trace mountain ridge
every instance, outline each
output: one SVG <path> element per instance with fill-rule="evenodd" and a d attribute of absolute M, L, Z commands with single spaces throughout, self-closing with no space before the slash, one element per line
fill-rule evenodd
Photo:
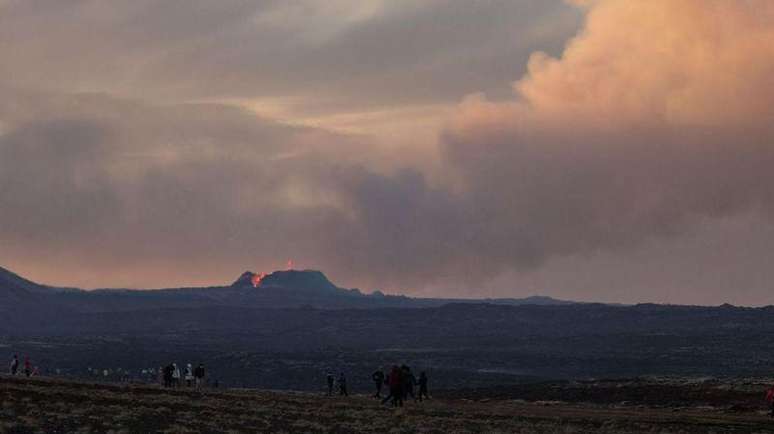
<path fill-rule="evenodd" d="M 0 291 L 13 296 L 9 303 L 34 296 L 36 303 L 53 305 L 64 309 L 85 312 L 110 311 L 124 311 L 160 308 L 188 308 L 220 305 L 261 308 L 313 307 L 330 309 L 349 308 L 418 307 L 438 306 L 449 303 L 487 303 L 513 305 L 531 304 L 546 305 L 563 305 L 577 303 L 543 296 L 533 296 L 522 299 L 516 298 L 486 299 L 418 298 L 401 295 L 386 295 L 378 291 L 367 295 L 356 288 L 342 288 L 331 282 L 323 272 L 318 270 L 279 270 L 269 273 L 243 272 L 231 285 L 203 287 L 140 289 L 105 288 L 90 290 L 72 288 L 62 288 L 38 284 L 0 267 Z"/>

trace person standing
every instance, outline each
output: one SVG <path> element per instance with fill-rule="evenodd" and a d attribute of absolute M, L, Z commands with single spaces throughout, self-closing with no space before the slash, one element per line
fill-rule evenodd
<path fill-rule="evenodd" d="M 175 362 L 172 364 L 173 369 L 172 374 L 172 384 L 173 388 L 176 388 L 180 386 L 181 373 Z"/>
<path fill-rule="evenodd" d="M 386 382 L 389 387 L 389 395 L 382 400 L 382 405 L 390 401 L 393 407 L 403 407 L 403 380 L 399 366 L 393 366 L 387 377 Z"/>
<path fill-rule="evenodd" d="M 199 389 L 200 389 L 204 382 L 205 374 L 205 370 L 204 365 L 200 363 L 194 371 L 195 383 L 197 391 Z"/>
<path fill-rule="evenodd" d="M 422 398 L 429 399 L 428 388 L 427 384 L 428 380 L 426 373 L 424 371 L 421 372 L 417 383 L 419 387 L 418 398 L 420 402 L 424 399 Z"/>
<path fill-rule="evenodd" d="M 416 383 L 416 378 L 409 367 L 404 364 L 401 368 L 401 373 L 403 381 L 403 398 L 405 399 L 409 396 L 416 401 L 416 397 L 414 393 L 414 387 Z"/>
<path fill-rule="evenodd" d="M 164 387 L 169 388 L 173 387 L 173 375 L 174 367 L 172 363 L 171 363 L 164 367 L 163 372 L 164 383 Z"/>
<path fill-rule="evenodd" d="M 18 355 L 14 354 L 10 367 L 10 374 L 14 376 L 16 375 L 18 371 L 19 365 Z"/>
<path fill-rule="evenodd" d="M 774 386 L 773 386 L 768 389 L 766 396 L 766 401 L 767 401 L 770 408 L 770 417 L 774 419 Z"/>
<path fill-rule="evenodd" d="M 185 376 L 186 386 L 187 388 L 191 388 L 193 386 L 193 382 L 194 378 L 192 364 L 188 363 L 185 369 Z"/>
<path fill-rule="evenodd" d="M 24 367 L 24 373 L 26 377 L 30 377 L 32 374 L 32 367 L 31 362 L 29 356 L 25 356 Z"/>
<path fill-rule="evenodd" d="M 333 374 L 329 373 L 328 373 L 326 378 L 327 382 L 328 389 L 327 396 L 332 396 L 333 392 L 334 382 L 334 378 Z"/>
<path fill-rule="evenodd" d="M 374 382 L 376 388 L 376 392 L 374 396 L 376 398 L 381 398 L 381 390 L 383 386 L 385 379 L 385 374 L 380 370 L 378 370 L 372 374 L 372 379 Z"/>
<path fill-rule="evenodd" d="M 339 377 L 338 380 L 339 395 L 342 396 L 348 396 L 346 379 L 344 373 L 342 372 Z"/>

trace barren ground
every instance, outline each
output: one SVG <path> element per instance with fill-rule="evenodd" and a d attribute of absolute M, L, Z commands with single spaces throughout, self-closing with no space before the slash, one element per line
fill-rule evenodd
<path fill-rule="evenodd" d="M 0 433 L 50 432 L 294 432 L 327 433 L 581 433 L 590 432 L 617 433 L 774 433 L 774 421 L 768 418 L 760 405 L 745 406 L 736 404 L 724 406 L 691 405 L 667 407 L 652 404 L 539 401 L 525 401 L 501 396 L 490 399 L 476 395 L 471 398 L 454 397 L 433 399 L 422 403 L 410 403 L 398 410 L 383 406 L 370 397 L 331 398 L 307 393 L 226 390 L 199 392 L 181 390 L 169 391 L 153 386 L 133 386 L 98 384 L 49 379 L 28 379 L 1 377 L 0 382 Z"/>

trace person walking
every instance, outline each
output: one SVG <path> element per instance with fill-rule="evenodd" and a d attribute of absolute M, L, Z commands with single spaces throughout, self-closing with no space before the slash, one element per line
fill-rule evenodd
<path fill-rule="evenodd" d="M 372 379 L 374 382 L 376 388 L 376 392 L 374 396 L 376 398 L 381 398 L 381 392 L 383 385 L 385 381 L 385 374 L 380 370 L 378 370 L 372 374 Z"/>
<path fill-rule="evenodd" d="M 421 372 L 417 383 L 419 387 L 418 396 L 418 400 L 421 402 L 424 396 L 425 399 L 429 399 L 428 388 L 428 379 L 425 371 Z"/>
<path fill-rule="evenodd" d="M 339 395 L 342 396 L 348 396 L 346 379 L 344 373 L 342 372 L 339 377 L 338 380 Z"/>
<path fill-rule="evenodd" d="M 14 376 L 17 375 L 19 366 L 18 354 L 14 354 L 10 366 L 10 374 Z"/>

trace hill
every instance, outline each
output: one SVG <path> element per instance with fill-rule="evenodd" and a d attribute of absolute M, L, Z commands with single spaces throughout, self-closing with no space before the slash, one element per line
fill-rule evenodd
<path fill-rule="evenodd" d="M 638 402 L 607 404 L 561 401 L 436 398 L 420 403 L 408 402 L 401 410 L 379 405 L 375 399 L 361 395 L 346 398 L 326 397 L 321 394 L 258 391 L 208 390 L 203 393 L 185 390 L 167 390 L 156 387 L 100 384 L 55 380 L 0 377 L 0 399 L 3 403 L 0 413 L 0 432 L 26 433 L 39 432 L 209 432 L 216 433 L 239 432 L 378 433 L 522 433 L 591 432 L 624 434 L 643 433 L 771 433 L 774 429 L 755 396 L 717 387 L 719 407 L 697 406 L 695 402 L 678 406 L 642 405 Z M 554 389 L 554 385 L 544 385 L 544 391 Z M 749 405 L 729 405 L 740 400 Z"/>

